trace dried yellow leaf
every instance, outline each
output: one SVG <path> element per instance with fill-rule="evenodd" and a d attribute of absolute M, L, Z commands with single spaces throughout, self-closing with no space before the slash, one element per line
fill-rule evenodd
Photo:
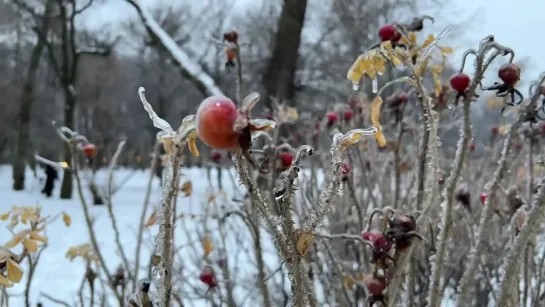
<path fill-rule="evenodd" d="M 190 181 L 185 181 L 180 188 L 180 192 L 181 190 L 183 192 L 185 197 L 187 197 L 191 195 L 192 193 L 192 182 Z"/>
<path fill-rule="evenodd" d="M 299 117 L 299 115 L 297 109 L 293 107 L 290 107 L 286 105 L 282 105 L 279 109 L 278 112 L 278 116 L 282 122 L 291 122 L 296 121 Z"/>
<path fill-rule="evenodd" d="M 383 147 L 387 145 L 387 142 L 381 130 L 379 129 L 375 134 L 375 138 L 377 142 L 380 147 Z"/>
<path fill-rule="evenodd" d="M 63 212 L 62 218 L 64 223 L 66 227 L 70 227 L 71 225 L 71 218 L 67 213 Z"/>
<path fill-rule="evenodd" d="M 4 214 L 0 214 L 0 220 L 5 221 L 10 217 L 11 212 L 9 210 L 8 212 Z"/>
<path fill-rule="evenodd" d="M 367 62 L 365 55 L 363 54 L 359 56 L 349 69 L 347 74 L 347 78 L 353 82 L 356 83 L 360 81 L 366 71 Z"/>
<path fill-rule="evenodd" d="M 349 275 L 347 275 L 343 277 L 344 283 L 347 289 L 353 289 L 354 285 L 355 285 L 355 281 L 353 277 Z"/>
<path fill-rule="evenodd" d="M 155 208 L 154 210 L 148 219 L 148 220 L 144 226 L 146 227 L 150 227 L 156 224 L 157 215 L 157 211 Z"/>
<path fill-rule="evenodd" d="M 305 257 L 310 247 L 314 237 L 312 233 L 305 232 L 300 230 L 296 230 L 297 244 L 297 250 L 301 256 Z"/>
<path fill-rule="evenodd" d="M 188 146 L 189 150 L 193 156 L 198 157 L 200 156 L 198 149 L 196 145 L 196 139 L 192 138 L 191 137 L 188 141 Z"/>
<path fill-rule="evenodd" d="M 0 286 L 5 286 L 3 287 L 9 288 L 13 287 L 13 283 L 7 278 L 4 275 L 0 274 Z"/>
<path fill-rule="evenodd" d="M 435 38 L 433 34 L 429 34 L 428 36 L 422 45 L 421 48 L 425 48 L 429 46 L 430 44 L 434 42 Z"/>
<path fill-rule="evenodd" d="M 370 118 L 373 125 L 379 129 L 380 125 L 380 117 L 381 107 L 383 103 L 383 98 L 382 100 L 381 96 L 376 96 L 373 101 L 371 105 L 371 113 Z"/>
<path fill-rule="evenodd" d="M 39 234 L 39 233 L 35 231 L 31 231 L 30 234 L 30 238 L 32 239 L 43 243 L 47 243 L 48 242 L 48 238 Z"/>
<path fill-rule="evenodd" d="M 28 220 L 34 215 L 34 212 L 28 208 L 25 208 L 23 211 L 21 217 L 20 215 L 20 220 L 23 224 L 27 224 Z"/>
<path fill-rule="evenodd" d="M 11 218 L 10 222 L 8 226 L 9 229 L 13 229 L 18 225 L 19 221 L 19 217 L 17 215 L 13 215 Z"/>
<path fill-rule="evenodd" d="M 24 238 L 23 239 L 23 244 L 26 250 L 32 253 L 32 252 L 36 252 L 38 249 L 37 241 L 26 237 Z"/>
<path fill-rule="evenodd" d="M 12 259 L 8 259 L 7 262 L 7 279 L 12 282 L 15 283 L 19 283 L 21 280 L 24 272 L 17 262 L 13 261 Z"/>
<path fill-rule="evenodd" d="M 4 244 L 5 247 L 8 248 L 12 248 L 19 244 L 22 240 L 22 236 L 20 235 L 14 235 L 11 240 Z"/>
<path fill-rule="evenodd" d="M 452 54 L 454 51 L 454 49 L 450 47 L 440 46 L 438 46 L 438 47 L 442 53 L 446 55 L 448 54 Z"/>
<path fill-rule="evenodd" d="M 213 245 L 212 241 L 208 235 L 205 235 L 202 240 L 201 242 L 204 253 L 204 257 L 206 258 L 214 249 L 214 245 Z"/>

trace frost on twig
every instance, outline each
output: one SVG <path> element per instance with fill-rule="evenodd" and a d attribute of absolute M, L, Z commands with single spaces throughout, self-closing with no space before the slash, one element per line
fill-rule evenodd
<path fill-rule="evenodd" d="M 343 169 L 343 153 L 351 146 L 359 142 L 363 136 L 372 136 L 377 132 L 377 128 L 373 128 L 367 129 L 356 129 L 348 131 L 346 134 L 338 133 L 333 137 L 333 143 L 330 151 L 332 168 L 327 178 L 326 186 L 322 189 L 317 207 L 310 215 L 309 219 L 304 226 L 304 231 L 311 234 L 316 228 L 320 227 L 330 209 L 332 200 L 339 191 Z"/>
<path fill-rule="evenodd" d="M 153 17 L 149 10 L 143 7 L 143 6 L 139 0 L 125 0 L 136 9 L 142 22 L 150 35 L 157 38 L 164 47 L 171 55 L 176 62 L 180 65 L 183 70 L 190 79 L 197 87 L 201 91 L 208 96 L 219 95 L 223 95 L 221 89 L 216 85 L 214 80 L 209 75 L 205 73 L 201 67 L 190 58 L 188 54 L 181 49 L 173 39 L 159 24 Z"/>
<path fill-rule="evenodd" d="M 155 303 L 159 306 L 163 307 L 170 306 L 172 299 L 173 238 L 174 224 L 173 200 L 176 194 L 179 180 L 182 151 L 186 143 L 190 143 L 190 150 L 194 155 L 198 155 L 194 142 L 196 137 L 194 123 L 194 116 L 190 115 L 183 119 L 181 124 L 175 133 L 169 123 L 158 116 L 147 101 L 144 88 L 139 87 L 139 95 L 143 105 L 154 125 L 162 131 L 158 133 L 158 137 L 162 142 L 164 147 L 168 155 L 168 163 L 163 173 L 163 195 L 157 213 L 157 222 L 159 225 L 159 230 L 155 241 L 157 248 L 155 255 L 155 267 L 153 272 L 157 279 L 157 294 L 155 298 Z"/>

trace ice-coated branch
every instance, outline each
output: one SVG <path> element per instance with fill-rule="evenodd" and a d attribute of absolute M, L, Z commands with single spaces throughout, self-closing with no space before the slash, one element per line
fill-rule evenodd
<path fill-rule="evenodd" d="M 155 304 L 161 307 L 166 307 L 171 305 L 172 297 L 172 276 L 173 258 L 174 218 L 173 200 L 177 193 L 183 149 L 192 136 L 190 135 L 195 129 L 193 121 L 195 115 L 190 115 L 184 118 L 176 132 L 173 131 L 170 125 L 156 114 L 151 106 L 147 101 L 144 88 L 140 87 L 138 92 L 144 108 L 147 112 L 155 127 L 162 130 L 158 135 L 163 144 L 167 150 L 168 158 L 168 162 L 163 174 L 163 180 L 165 183 L 163 186 L 162 199 L 159 205 L 157 216 L 157 222 L 159 225 L 159 231 L 156 237 L 155 243 L 157 248 L 155 256 L 158 260 L 154 269 L 154 274 L 157 279 L 157 294 L 155 297 Z"/>
<path fill-rule="evenodd" d="M 224 95 L 220 88 L 216 85 L 214 80 L 196 63 L 190 58 L 188 54 L 179 47 L 174 40 L 158 23 L 153 17 L 150 11 L 143 7 L 143 6 L 139 0 L 126 0 L 126 2 L 132 5 L 136 10 L 142 22 L 149 34 L 157 38 L 174 59 L 181 67 L 185 74 L 187 74 L 193 83 L 207 96 L 218 95 Z"/>
<path fill-rule="evenodd" d="M 499 272 L 503 272 L 503 276 L 497 296 L 496 306 L 512 306 L 513 296 L 519 292 L 513 289 L 518 289 L 518 269 L 521 264 L 521 259 L 524 254 L 523 251 L 532 236 L 539 230 L 539 226 L 542 224 L 545 211 L 545 177 L 541 177 L 537 186 L 538 191 L 534 196 L 532 204 L 532 208 L 524 224 L 521 228 L 513 244 L 511 245 L 510 250 L 503 267 Z"/>

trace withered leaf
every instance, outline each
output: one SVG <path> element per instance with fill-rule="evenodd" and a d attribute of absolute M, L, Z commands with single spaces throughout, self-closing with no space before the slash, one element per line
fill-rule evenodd
<path fill-rule="evenodd" d="M 154 254 L 152 257 L 151 261 L 153 266 L 159 266 L 162 260 L 162 257 L 160 255 Z"/>
<path fill-rule="evenodd" d="M 187 197 L 191 195 L 192 193 L 192 182 L 190 181 L 185 181 L 180 188 L 180 192 L 181 190 L 183 192 L 185 197 Z"/>
<path fill-rule="evenodd" d="M 8 259 L 7 262 L 7 279 L 12 282 L 15 283 L 19 283 L 21 280 L 24 272 L 17 262 L 13 261 L 12 259 Z"/>
<path fill-rule="evenodd" d="M 2 221 L 6 221 L 10 216 L 11 212 L 9 210 L 8 212 L 4 214 L 0 214 L 0 220 Z"/>
<path fill-rule="evenodd" d="M 311 233 L 305 232 L 301 230 L 297 229 L 299 230 L 296 230 L 297 244 L 297 250 L 301 256 L 305 257 L 307 252 L 310 247 L 314 237 L 315 236 Z"/>
<path fill-rule="evenodd" d="M 30 234 L 30 238 L 32 239 L 43 243 L 47 243 L 48 239 L 47 237 L 41 235 L 36 231 L 31 231 Z"/>
<path fill-rule="evenodd" d="M 36 252 L 38 249 L 37 241 L 26 237 L 24 238 L 23 239 L 23 244 L 26 249 L 27 250 L 32 253 L 32 252 Z"/>
<path fill-rule="evenodd" d="M 208 257 L 209 254 L 214 250 L 214 246 L 212 241 L 209 236 L 210 235 L 205 235 L 202 240 L 201 243 L 203 248 L 204 254 L 204 258 Z"/>
<path fill-rule="evenodd" d="M 157 211 L 155 208 L 152 213 L 148 219 L 145 225 L 143 226 L 147 227 L 150 227 L 156 224 L 157 216 Z"/>
<path fill-rule="evenodd" d="M 71 225 L 71 218 L 67 213 L 63 212 L 62 219 L 66 227 L 70 227 Z"/>
<path fill-rule="evenodd" d="M 196 145 L 196 139 L 194 138 L 189 138 L 188 142 L 188 146 L 189 150 L 193 156 L 198 157 L 199 157 L 200 154 Z"/>

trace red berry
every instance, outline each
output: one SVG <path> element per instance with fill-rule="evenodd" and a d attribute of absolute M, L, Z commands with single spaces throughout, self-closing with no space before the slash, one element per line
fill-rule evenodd
<path fill-rule="evenodd" d="M 379 30 L 378 34 L 382 42 L 386 41 L 390 41 L 394 43 L 398 42 L 401 38 L 401 34 L 394 25 L 383 25 Z"/>
<path fill-rule="evenodd" d="M 368 290 L 370 295 L 374 297 L 380 297 L 387 286 L 386 280 L 383 278 L 371 275 L 367 275 L 369 276 L 365 276 L 363 282 Z"/>
<path fill-rule="evenodd" d="M 388 252 L 391 248 L 391 246 L 387 239 L 386 239 L 382 233 L 377 233 L 371 241 L 372 242 L 375 249 L 378 250 L 385 252 Z"/>
<path fill-rule="evenodd" d="M 484 205 L 487 199 L 488 195 L 485 193 L 481 193 L 480 196 L 480 200 L 483 205 Z"/>
<path fill-rule="evenodd" d="M 467 89 L 469 86 L 471 81 L 469 76 L 463 73 L 455 73 L 450 79 L 450 84 L 453 89 L 459 94 L 463 94 Z"/>
<path fill-rule="evenodd" d="M 220 162 L 220 160 L 221 160 L 223 156 L 221 152 L 217 151 L 212 151 L 210 157 L 211 160 L 216 163 Z"/>
<path fill-rule="evenodd" d="M 280 156 L 282 163 L 283 168 L 289 168 L 292 164 L 292 163 L 294 156 L 292 153 L 289 153 L 285 152 L 287 153 L 282 153 Z"/>
<path fill-rule="evenodd" d="M 336 112 L 329 112 L 326 114 L 327 120 L 328 127 L 329 126 L 335 125 L 338 120 L 338 116 Z"/>
<path fill-rule="evenodd" d="M 469 147 L 471 151 L 474 151 L 476 149 L 476 145 L 473 141 L 473 143 L 471 143 Z"/>
<path fill-rule="evenodd" d="M 97 150 L 95 145 L 90 143 L 83 145 L 82 150 L 85 156 L 90 159 L 94 158 L 96 155 Z"/>
<path fill-rule="evenodd" d="M 545 123 L 544 123 L 541 125 L 541 129 L 545 131 Z"/>
<path fill-rule="evenodd" d="M 350 171 L 351 170 L 350 165 L 349 165 L 345 163 L 344 162 L 343 167 L 342 174 L 345 175 L 347 175 Z"/>
<path fill-rule="evenodd" d="M 381 235 L 381 233 L 377 232 L 375 232 L 365 231 L 361 233 L 361 237 L 363 240 L 370 241 L 372 242 L 377 235 Z"/>
<path fill-rule="evenodd" d="M 209 266 L 205 266 L 207 267 L 204 267 L 202 272 L 200 276 L 200 280 L 211 288 L 213 288 L 217 286 L 217 283 L 215 278 L 215 274 L 213 268 Z"/>
<path fill-rule="evenodd" d="M 494 134 L 498 134 L 499 132 L 499 128 L 498 126 L 494 126 L 491 128 L 491 132 Z"/>
<path fill-rule="evenodd" d="M 511 63 L 510 63 L 502 65 L 498 71 L 498 75 L 501 80 L 507 85 L 512 87 L 516 85 L 516 83 L 520 80 L 520 76 L 521 68 L 515 64 Z"/>
<path fill-rule="evenodd" d="M 350 109 L 346 110 L 345 109 L 343 116 L 344 114 L 344 119 L 345 121 L 349 121 L 353 118 L 354 114 L 354 112 Z"/>
<path fill-rule="evenodd" d="M 238 33 L 235 31 L 230 31 L 232 32 L 224 33 L 223 35 L 223 39 L 228 42 L 236 44 L 238 41 Z"/>
<path fill-rule="evenodd" d="M 405 93 L 401 93 L 397 95 L 397 99 L 402 105 L 402 103 L 406 103 L 408 100 L 408 98 L 406 94 Z"/>
<path fill-rule="evenodd" d="M 233 101 L 226 97 L 222 96 L 211 96 L 202 101 L 196 113 L 196 130 L 199 137 L 204 143 L 213 148 L 220 149 L 230 149 L 238 146 L 239 134 L 233 130 L 233 125 L 238 114 L 238 111 Z"/>

